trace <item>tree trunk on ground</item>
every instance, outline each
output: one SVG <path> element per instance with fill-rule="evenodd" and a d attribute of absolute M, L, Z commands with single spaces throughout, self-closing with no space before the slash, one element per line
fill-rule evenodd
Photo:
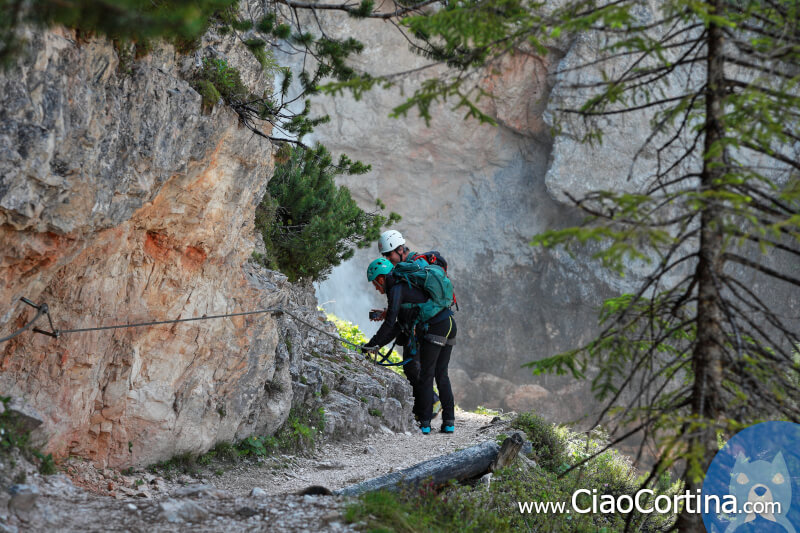
<path fill-rule="evenodd" d="M 524 443 L 523 437 L 519 433 L 515 433 L 505 439 L 495 459 L 490 466 L 489 471 L 494 472 L 510 464 L 516 458 Z"/>
<path fill-rule="evenodd" d="M 403 470 L 382 476 L 340 489 L 334 494 L 352 496 L 378 490 L 396 491 L 405 487 L 418 485 L 429 482 L 435 485 L 441 485 L 452 479 L 460 481 L 477 477 L 487 472 L 498 456 L 499 447 L 494 441 L 488 441 L 463 450 L 426 461 Z"/>

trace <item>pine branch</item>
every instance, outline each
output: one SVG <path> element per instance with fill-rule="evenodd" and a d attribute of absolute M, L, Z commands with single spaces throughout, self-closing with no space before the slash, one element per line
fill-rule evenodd
<path fill-rule="evenodd" d="M 382 13 L 371 12 L 365 15 L 360 6 L 347 2 L 339 4 L 322 4 L 314 2 L 300 2 L 293 0 L 275 0 L 277 3 L 285 5 L 293 9 L 316 10 L 328 10 L 343 11 L 360 18 L 388 19 L 401 17 L 413 12 L 417 12 L 424 7 L 441 2 L 441 0 L 424 0 L 410 6 L 399 7 L 393 11 Z"/>

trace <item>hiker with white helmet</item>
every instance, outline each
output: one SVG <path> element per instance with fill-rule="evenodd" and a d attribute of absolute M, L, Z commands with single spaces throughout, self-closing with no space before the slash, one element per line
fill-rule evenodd
<path fill-rule="evenodd" d="M 438 251 L 432 251 L 424 253 L 412 253 L 405 244 L 405 240 L 400 232 L 396 230 L 387 230 L 381 234 L 378 245 L 381 255 L 386 258 L 394 265 L 407 261 L 414 261 L 421 258 L 425 259 L 429 264 L 435 264 L 442 267 L 446 273 L 447 269 L 447 263 Z"/>
<path fill-rule="evenodd" d="M 430 423 L 433 416 L 433 383 L 435 378 L 442 406 L 442 432 L 450 433 L 454 432 L 454 400 L 448 374 L 448 366 L 457 331 L 456 324 L 449 306 L 452 302 L 452 285 L 443 270 L 438 266 L 432 266 L 422 258 L 417 261 L 392 263 L 388 255 L 406 259 L 409 254 L 401 235 L 397 232 L 384 238 L 387 232 L 381 236 L 380 248 L 385 256 L 371 262 L 367 270 L 367 278 L 380 293 L 387 295 L 388 305 L 382 316 L 383 323 L 377 332 L 364 347 L 364 351 L 375 351 L 395 339 L 410 339 L 407 344 L 413 355 L 418 346 L 420 370 L 418 379 L 411 379 L 415 397 L 414 413 L 418 420 L 423 434 L 430 434 Z M 429 277 L 444 290 L 435 296 L 423 289 L 418 280 L 421 276 Z"/>
<path fill-rule="evenodd" d="M 400 232 L 396 230 L 387 230 L 381 234 L 378 244 L 379 250 L 382 256 L 386 257 L 394 265 L 400 262 L 405 261 L 409 253 L 409 249 L 405 244 L 405 240 Z"/>

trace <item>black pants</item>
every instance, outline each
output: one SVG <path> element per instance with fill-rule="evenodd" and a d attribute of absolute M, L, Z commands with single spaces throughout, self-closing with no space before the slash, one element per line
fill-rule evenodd
<path fill-rule="evenodd" d="M 448 374 L 448 366 L 453 346 L 451 345 L 440 346 L 424 339 L 425 333 L 437 336 L 452 339 L 456 338 L 457 329 L 455 321 L 452 316 L 435 324 L 429 325 L 427 332 L 419 332 L 418 339 L 420 343 L 420 374 L 414 386 L 415 403 L 418 407 L 417 414 L 423 426 L 429 426 L 432 417 L 433 395 L 433 382 L 435 378 L 442 407 L 442 421 L 454 421 L 454 399 Z"/>

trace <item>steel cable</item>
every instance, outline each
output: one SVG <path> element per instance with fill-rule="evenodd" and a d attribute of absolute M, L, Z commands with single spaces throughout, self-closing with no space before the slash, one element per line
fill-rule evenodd
<path fill-rule="evenodd" d="M 160 321 L 153 321 L 83 328 L 63 329 L 64 330 L 54 329 L 52 333 L 41 332 L 56 337 L 65 334 L 118 329 L 141 327 L 213 319 L 269 313 L 284 313 L 307 326 L 333 339 L 349 345 L 359 350 L 362 346 L 325 331 L 300 317 L 294 313 L 279 307 L 243 312 L 204 316 Z M 6 337 L 0 339 L 0 343 L 9 340 L 29 329 L 41 316 L 47 313 L 47 306 L 37 306 L 37 315 L 23 327 Z"/>
<path fill-rule="evenodd" d="M 36 321 L 43 315 L 47 312 L 47 309 L 43 307 L 39 307 L 36 314 L 32 320 L 27 323 L 27 324 L 10 335 L 6 337 L 0 338 L 0 343 L 5 342 L 12 339 L 31 328 Z"/>

